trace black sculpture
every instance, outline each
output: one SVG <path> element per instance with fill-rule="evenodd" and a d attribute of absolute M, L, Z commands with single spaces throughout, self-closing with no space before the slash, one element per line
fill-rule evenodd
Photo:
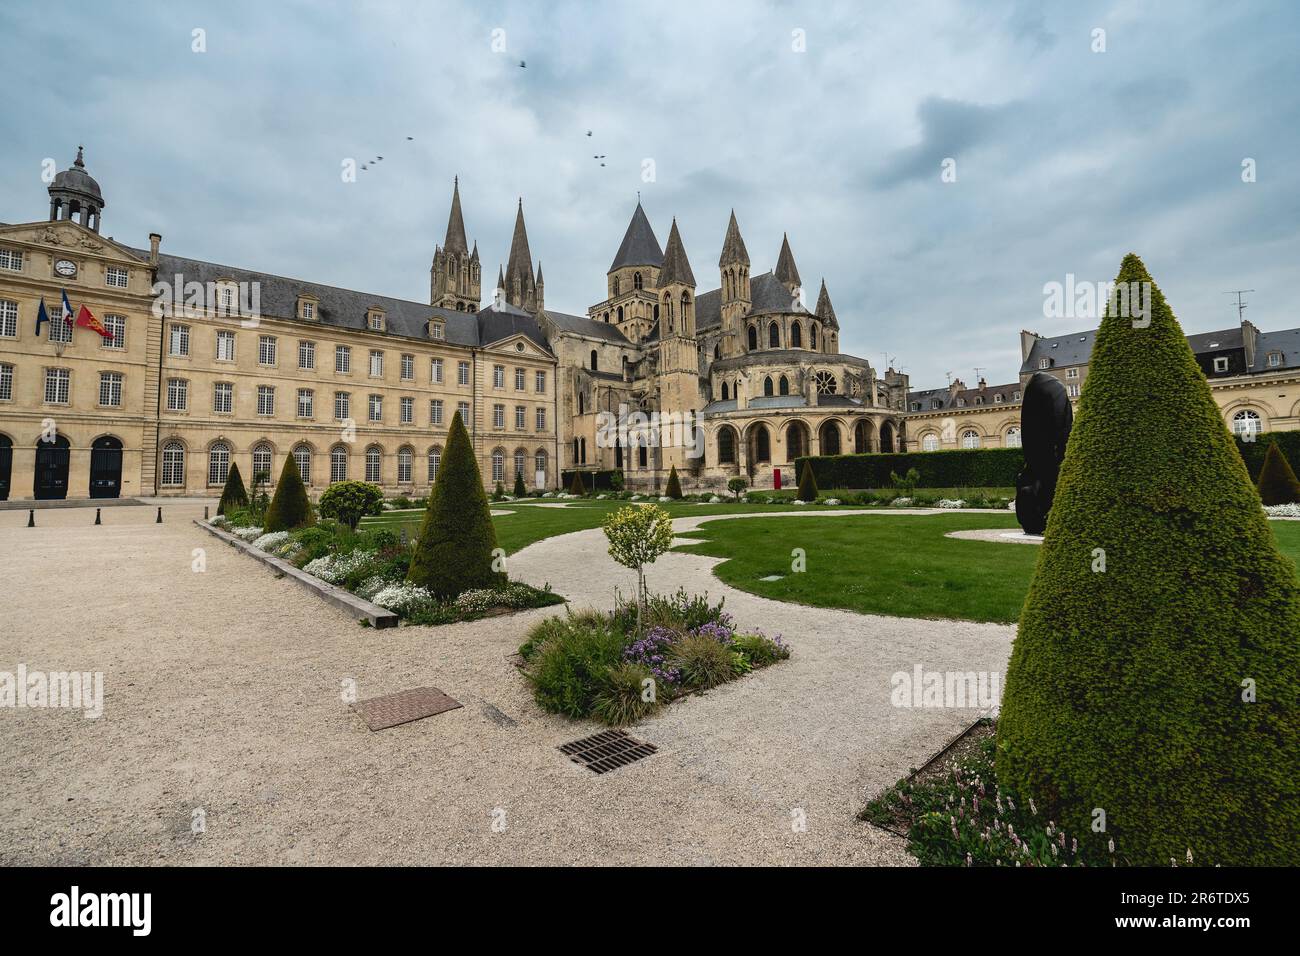
<path fill-rule="evenodd" d="M 1024 391 L 1021 415 L 1021 436 L 1025 467 L 1017 476 L 1015 508 L 1018 521 L 1026 534 L 1040 535 L 1044 532 L 1055 492 L 1059 471 L 1073 423 L 1073 413 L 1067 390 L 1058 379 L 1044 372 L 1033 374 Z"/>

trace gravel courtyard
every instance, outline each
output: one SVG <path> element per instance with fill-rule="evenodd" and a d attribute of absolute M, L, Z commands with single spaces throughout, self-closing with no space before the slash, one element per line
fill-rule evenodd
<path fill-rule="evenodd" d="M 786 635 L 796 651 L 791 661 L 675 705 L 631 730 L 660 753 L 601 777 L 570 763 L 555 747 L 601 728 L 540 713 L 510 658 L 531 623 L 563 607 L 438 628 L 368 629 L 192 525 L 203 506 L 166 505 L 164 525 L 154 524 L 154 507 L 106 508 L 100 528 L 86 508 L 38 511 L 38 528 L 26 529 L 26 511 L 0 512 L 0 571 L 8 582 L 0 631 L 0 670 L 104 671 L 104 715 L 92 720 L 72 710 L 0 709 L 0 754 L 9 782 L 0 795 L 0 864 L 908 864 L 900 841 L 854 819 L 866 799 L 930 756 L 976 716 L 972 711 L 892 707 L 890 675 L 902 669 L 1005 671 L 1014 629 L 1005 626 L 878 617 L 778 603 L 728 588 L 710 574 L 713 558 L 670 553 L 649 569 L 651 589 L 704 591 L 721 596 L 741 627 Z M 508 559 L 511 576 L 553 587 L 577 605 L 610 606 L 616 587 L 633 594 L 636 577 L 606 557 L 602 532 L 592 529 L 538 542 Z M 352 679 L 361 699 L 432 683 L 464 704 L 464 708 L 373 734 L 341 699 L 342 682 Z M 795 547 L 800 513 L 754 519 L 788 521 Z M 705 518 L 682 518 L 673 527 L 686 537 Z M 196 547 L 206 551 L 206 572 L 191 570 Z M 190 832 L 194 810 L 203 810 L 205 833 Z M 863 577 L 870 580 L 871 555 L 863 555 Z"/>

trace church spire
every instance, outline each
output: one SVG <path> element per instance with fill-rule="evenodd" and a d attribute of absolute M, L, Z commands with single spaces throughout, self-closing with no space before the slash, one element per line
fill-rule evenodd
<path fill-rule="evenodd" d="M 639 200 L 637 206 L 630 221 L 620 246 L 607 274 L 611 274 L 620 268 L 634 266 L 660 267 L 663 261 L 663 253 Z"/>
<path fill-rule="evenodd" d="M 740 233 L 736 217 L 733 208 L 729 221 L 719 262 L 720 267 L 732 264 L 750 265 L 750 260 L 742 237 Z"/>
<path fill-rule="evenodd" d="M 532 263 L 522 206 L 522 199 L 520 198 L 517 210 L 517 215 L 509 254 L 506 265 L 506 273 L 512 279 L 525 274 L 529 280 L 533 281 Z"/>
<path fill-rule="evenodd" d="M 454 180 L 454 186 L 451 207 L 445 240 L 443 246 L 445 251 L 454 255 L 464 255 L 469 253 L 458 188 L 458 175 Z"/>
<path fill-rule="evenodd" d="M 674 218 L 665 250 L 658 284 L 662 288 L 675 283 L 695 288 L 696 282 Z"/>
<path fill-rule="evenodd" d="M 788 235 L 783 234 L 783 241 L 775 270 L 775 277 L 792 290 L 802 285 L 801 280 L 788 241 Z"/>
<path fill-rule="evenodd" d="M 823 277 L 815 309 L 815 314 L 827 328 L 838 329 L 838 322 L 828 292 L 824 278 Z"/>

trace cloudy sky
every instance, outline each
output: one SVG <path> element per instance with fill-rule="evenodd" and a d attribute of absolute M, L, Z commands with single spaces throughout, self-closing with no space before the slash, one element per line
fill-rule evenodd
<path fill-rule="evenodd" d="M 1300 326 L 1292 294 L 1300 258 L 1300 5 L 1290 2 L 934 2 L 561 4 L 519 3 L 60 3 L 8 0 L 0 9 L 7 106 L 0 114 L 0 221 L 44 219 L 43 159 L 68 166 L 80 141 L 107 198 L 103 231 L 136 246 L 157 230 L 172 253 L 427 302 L 429 257 L 445 232 L 452 178 L 460 174 L 466 223 L 491 279 L 507 254 L 516 200 L 522 195 L 533 255 L 544 263 L 548 306 L 577 314 L 604 297 L 604 276 L 640 193 L 662 244 L 675 215 L 702 292 L 717 285 L 717 262 L 730 208 L 734 207 L 757 274 L 773 267 L 785 231 L 811 296 L 824 275 L 841 321 L 843 349 L 881 363 L 893 356 L 921 388 L 984 370 L 991 383 L 1015 378 L 1021 328 L 1054 335 L 1092 326 L 1091 320 L 1044 316 L 1044 283 L 1112 279 L 1125 252 L 1141 254 L 1189 333 L 1235 324 L 1231 289 L 1254 289 L 1247 315 L 1265 330 Z M 385 158 L 346 183 L 342 163 Z M 1254 160 L 1255 182 L 1242 182 L 1245 159 Z M 955 159 L 955 181 L 944 182 L 943 162 Z"/>

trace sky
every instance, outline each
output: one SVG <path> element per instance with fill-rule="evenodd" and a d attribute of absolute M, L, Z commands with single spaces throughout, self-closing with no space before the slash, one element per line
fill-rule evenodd
<path fill-rule="evenodd" d="M 45 219 L 44 161 L 66 168 L 84 143 L 87 168 L 104 189 L 103 233 L 139 248 L 155 230 L 169 253 L 418 301 L 428 301 L 430 256 L 445 234 L 453 177 L 459 176 L 467 232 L 482 256 L 485 302 L 509 247 L 517 201 L 522 197 L 532 253 L 544 265 L 547 307 L 580 315 L 605 297 L 605 275 L 640 196 L 662 246 L 675 216 L 701 292 L 718 287 L 717 260 L 733 207 L 756 274 L 772 269 L 786 233 L 811 304 L 824 277 L 841 325 L 841 350 L 905 370 L 916 389 L 975 379 L 978 367 L 992 385 L 1016 379 L 1022 328 L 1053 336 L 1096 326 L 1093 317 L 1046 315 L 1044 285 L 1113 280 L 1125 252 L 1140 254 L 1188 333 L 1236 325 L 1235 289 L 1250 289 L 1246 316 L 1265 331 L 1300 326 L 1290 294 L 1300 260 L 1300 5 L 1293 2 L 958 2 L 555 3 L 63 2 L 8 0 L 0 7 L 0 52 L 6 65 L 5 106 L 0 113 L 0 222 Z M 347 161 L 370 165 L 345 182 Z"/>

